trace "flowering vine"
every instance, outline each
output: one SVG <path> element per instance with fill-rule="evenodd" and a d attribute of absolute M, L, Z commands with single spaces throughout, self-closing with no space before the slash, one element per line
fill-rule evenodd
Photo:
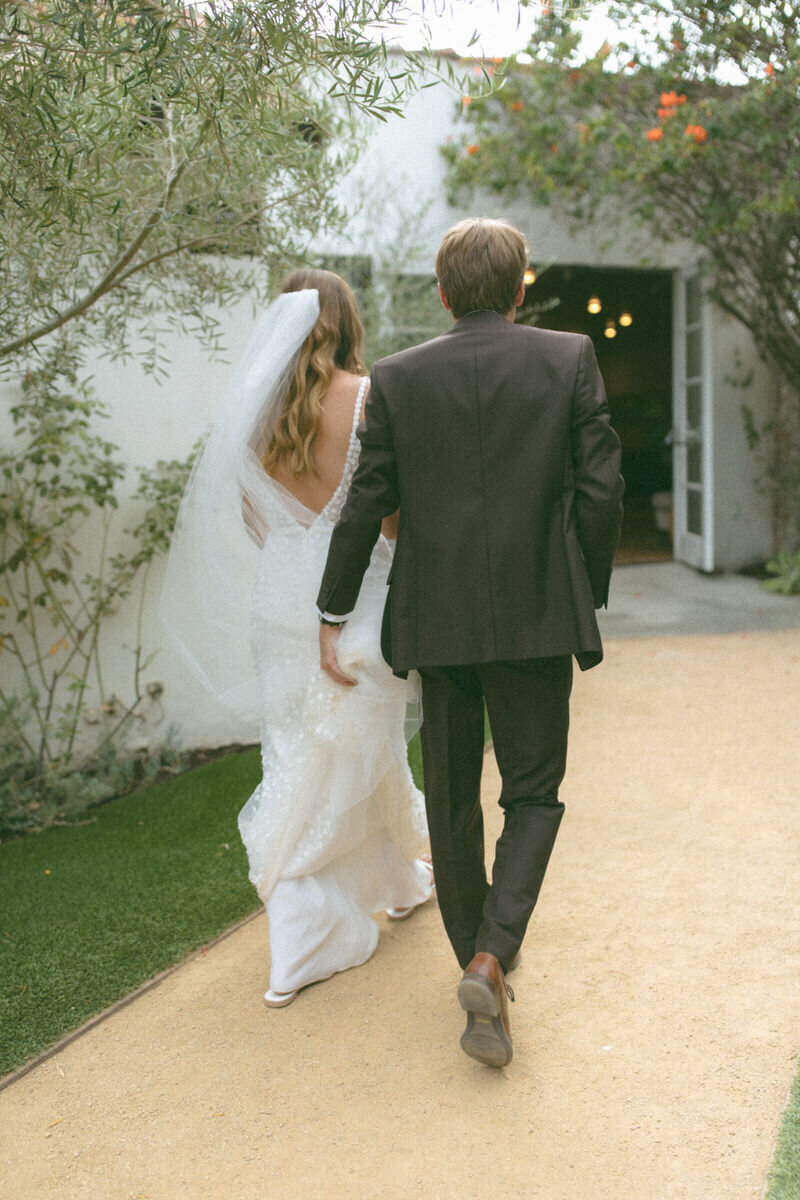
<path fill-rule="evenodd" d="M 687 96 L 672 89 L 661 93 L 659 105 L 657 109 L 657 115 L 662 124 L 648 129 L 645 134 L 647 140 L 654 143 L 660 142 L 664 136 L 663 124 L 673 118 L 677 113 L 679 108 L 687 102 Z M 707 131 L 703 125 L 690 123 L 686 127 L 684 133 L 698 145 L 703 144 L 707 139 Z"/>

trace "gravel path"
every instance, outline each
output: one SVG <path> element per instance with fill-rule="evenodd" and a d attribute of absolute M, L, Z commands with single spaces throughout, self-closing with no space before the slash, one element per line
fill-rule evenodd
<path fill-rule="evenodd" d="M 5 1200 L 375 1200 L 485 1200 L 487 1193 L 509 1200 L 759 1200 L 800 1045 L 800 738 L 800 630 L 612 642 L 604 666 L 576 679 L 570 763 L 563 791 L 567 813 L 514 985 L 514 1062 L 501 1073 L 475 1064 L 457 1048 L 463 1020 L 455 999 L 457 972 L 433 902 L 400 926 L 383 921 L 380 947 L 368 965 L 308 990 L 289 1009 L 267 1012 L 260 1001 L 267 980 L 265 919 L 260 917 L 201 954 L 0 1093 L 0 1196 Z M 489 842 L 498 833 L 498 777 L 490 754 L 484 776 Z"/>

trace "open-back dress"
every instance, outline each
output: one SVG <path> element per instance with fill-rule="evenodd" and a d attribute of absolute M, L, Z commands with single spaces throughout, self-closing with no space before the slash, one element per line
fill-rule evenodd
<path fill-rule="evenodd" d="M 380 653 L 380 628 L 392 552 L 391 543 L 379 538 L 354 613 L 343 629 L 337 648 L 340 666 L 359 680 L 356 687 L 337 686 L 320 668 L 315 601 L 332 531 L 346 497 L 359 456 L 356 429 L 367 380 L 363 379 L 355 406 L 347 458 L 339 486 L 320 514 L 311 511 L 264 472 L 256 505 L 267 521 L 252 596 L 252 645 L 261 691 L 263 779 L 239 815 L 239 829 L 248 854 L 250 878 L 266 906 L 269 923 L 272 990 L 286 993 L 368 960 L 377 945 L 379 928 L 372 915 L 380 910 L 418 905 L 431 894 L 430 875 L 415 858 L 427 836 L 423 801 L 408 768 L 404 730 L 407 704 L 417 702 L 414 683 L 394 677 Z"/>

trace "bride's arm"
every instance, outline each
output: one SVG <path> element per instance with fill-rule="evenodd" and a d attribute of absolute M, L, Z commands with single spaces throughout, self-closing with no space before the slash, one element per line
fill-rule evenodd
<path fill-rule="evenodd" d="M 241 508 L 242 518 L 249 535 L 259 548 L 263 547 L 268 531 L 268 527 L 254 505 L 247 492 L 243 490 L 241 494 Z"/>
<path fill-rule="evenodd" d="M 397 511 L 383 519 L 381 530 L 383 536 L 392 541 L 396 541 L 399 524 L 399 510 L 395 510 Z"/>

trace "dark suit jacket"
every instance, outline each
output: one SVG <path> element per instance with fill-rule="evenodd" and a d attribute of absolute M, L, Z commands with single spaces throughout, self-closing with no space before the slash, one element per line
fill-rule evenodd
<path fill-rule="evenodd" d="M 465 315 L 445 335 L 376 362 L 360 434 L 361 456 L 346 504 L 333 534 L 317 605 L 324 612 L 343 615 L 352 611 L 383 517 L 399 508 L 400 522 L 384 625 L 383 653 L 397 674 L 418 666 L 451 665 L 574 654 L 584 670 L 602 660 L 602 649 L 594 609 L 605 604 L 621 516 L 620 442 L 610 423 L 603 383 L 589 337 L 514 325 L 497 313 L 481 311 Z"/>

